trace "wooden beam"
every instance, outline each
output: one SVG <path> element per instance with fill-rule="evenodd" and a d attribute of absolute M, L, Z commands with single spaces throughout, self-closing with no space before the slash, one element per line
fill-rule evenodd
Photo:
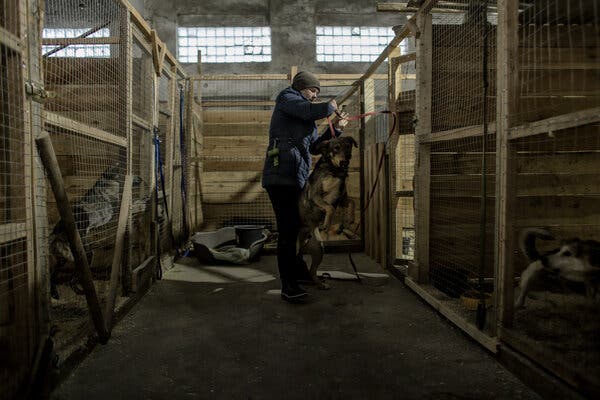
<path fill-rule="evenodd" d="M 315 74 L 320 81 L 326 80 L 357 80 L 359 79 L 364 75 L 360 74 Z M 387 74 L 374 74 L 370 77 L 377 80 L 387 80 Z"/>
<path fill-rule="evenodd" d="M 147 130 L 152 131 L 152 123 L 146 120 L 134 113 L 131 114 L 131 119 L 133 123 L 134 124 Z"/>
<path fill-rule="evenodd" d="M 137 10 L 132 6 L 128 0 L 118 0 L 122 5 L 128 9 L 131 14 L 131 18 L 147 39 L 151 38 L 151 33 L 152 29 Z M 176 67 L 179 73 L 185 76 L 185 72 L 179 63 L 170 51 L 165 47 L 165 57 L 171 65 Z"/>
<path fill-rule="evenodd" d="M 240 74 L 238 75 L 224 74 L 204 75 L 197 76 L 194 80 L 205 80 L 209 81 L 216 80 L 272 80 L 288 80 L 289 76 L 286 74 Z"/>
<path fill-rule="evenodd" d="M 475 125 L 466 127 L 426 134 L 425 133 L 421 139 L 421 143 L 430 143 L 460 139 L 474 137 L 483 136 L 483 124 L 478 124 L 480 125 Z M 495 133 L 496 129 L 496 122 L 488 123 L 488 133 L 490 134 Z"/>
<path fill-rule="evenodd" d="M 420 140 L 431 133 L 431 124 L 432 120 L 431 111 L 432 79 L 432 18 L 430 14 L 418 14 L 417 23 L 421 31 L 421 35 L 416 41 L 417 54 L 416 65 L 416 71 L 417 77 L 415 97 L 415 111 L 416 125 L 415 129 L 416 151 L 414 199 L 415 219 L 415 261 L 409 269 L 409 275 L 416 281 L 420 283 L 429 282 L 429 248 L 430 192 L 430 154 L 431 148 L 430 144 Z"/>
<path fill-rule="evenodd" d="M 130 10 L 126 9 L 121 12 L 119 27 L 122 43 L 119 49 L 119 55 L 121 63 L 122 72 L 120 78 L 120 84 L 121 98 L 125 99 L 124 107 L 120 110 L 121 128 L 125 134 L 127 139 L 127 174 L 133 176 L 133 153 L 134 149 L 133 138 L 133 125 L 132 121 L 133 113 L 133 34 L 137 29 L 134 25 L 130 23 L 131 15 Z M 128 257 L 128 261 L 124 268 L 121 277 L 123 290 L 127 295 L 132 289 L 132 270 L 131 257 Z M 133 221 L 130 217 L 127 223 L 129 232 L 132 232 Z"/>
<path fill-rule="evenodd" d="M 77 37 L 75 38 L 85 38 L 90 35 L 104 28 L 110 24 L 110 22 L 106 22 L 104 23 L 99 25 L 83 33 Z M 47 52 L 42 55 L 44 57 L 48 57 L 62 50 L 68 46 L 68 44 L 64 44 Z"/>
<path fill-rule="evenodd" d="M 414 13 L 419 11 L 419 7 L 414 7 L 408 6 L 408 2 L 389 3 L 377 3 L 376 10 L 379 12 Z M 464 13 L 466 10 L 462 9 L 434 8 L 432 8 L 430 12 L 441 13 Z M 443 3 L 442 1 L 437 3 Z"/>
<path fill-rule="evenodd" d="M 514 267 L 513 262 L 515 241 L 513 229 L 516 186 L 515 151 L 509 139 L 510 132 L 517 110 L 517 102 L 519 91 L 518 47 L 519 41 L 518 0 L 498 0 L 497 49 L 497 81 L 496 94 L 497 102 L 496 167 L 496 197 L 495 224 L 496 228 L 495 237 L 495 256 L 494 275 L 496 279 L 496 294 L 495 298 L 496 322 L 497 327 L 511 327 L 513 322 L 514 283 Z"/>
<path fill-rule="evenodd" d="M 135 25 L 131 27 L 132 36 L 136 39 L 136 44 L 139 44 L 142 48 L 144 50 L 149 54 L 152 54 L 152 47 L 149 41 L 148 40 L 139 29 L 139 28 Z"/>
<path fill-rule="evenodd" d="M 0 27 L 0 43 L 5 46 L 16 52 L 21 52 L 22 43 L 21 39 L 15 35 L 4 28 Z"/>
<path fill-rule="evenodd" d="M 201 105 L 203 107 L 239 107 L 268 106 L 274 106 L 275 102 L 273 101 L 212 101 L 202 100 Z"/>
<path fill-rule="evenodd" d="M 395 62 L 398 62 L 396 63 L 401 64 L 416 60 L 416 52 L 412 52 L 410 53 L 409 53 L 395 57 Z"/>
<path fill-rule="evenodd" d="M 404 283 L 415 292 L 435 309 L 454 324 L 474 339 L 489 351 L 495 354 L 498 350 L 499 343 L 497 338 L 488 336 L 473 325 L 467 322 L 464 317 L 456 313 L 453 309 L 436 298 L 420 285 L 409 277 L 405 277 Z"/>
<path fill-rule="evenodd" d="M 42 39 L 42 45 L 50 45 L 54 46 L 59 45 L 89 45 L 112 44 L 120 44 L 120 36 L 111 36 L 109 37 L 90 37 L 68 38 L 46 38 Z"/>
<path fill-rule="evenodd" d="M 467 12 L 468 3 L 453 1 L 445 1 L 441 0 L 436 2 L 437 5 L 444 6 L 444 8 L 439 8 L 435 7 L 430 9 L 431 12 L 438 13 L 458 13 L 462 14 Z M 408 2 L 385 2 L 381 3 L 377 3 L 377 12 L 415 12 L 419 10 L 419 7 L 410 6 Z M 492 12 L 497 11 L 498 7 L 490 4 L 487 9 Z M 522 10 L 529 5 L 524 4 Z"/>
<path fill-rule="evenodd" d="M 132 174 L 127 174 L 125 178 L 121 201 L 114 248 L 111 270 L 109 291 L 106 302 L 105 315 L 106 330 L 111 332 L 114 313 L 114 308 L 120 273 L 122 266 L 122 258 L 124 246 L 126 229 L 130 214 L 130 208 L 132 196 Z"/>
<path fill-rule="evenodd" d="M 81 284 L 84 290 L 91 318 L 101 343 L 106 343 L 110 336 L 106 328 L 105 321 L 93 281 L 91 272 L 89 267 L 85 250 L 75 223 L 75 218 L 65 188 L 57 158 L 49 135 L 46 134 L 35 140 L 36 142 L 40 156 L 47 173 L 61 218 L 67 235 L 71 251 L 75 260 L 74 264 Z"/>
<path fill-rule="evenodd" d="M 554 132 L 556 131 L 600 122 L 600 107 L 597 107 L 589 109 L 552 117 L 542 120 L 529 123 L 515 127 L 510 128 L 509 136 L 508 139 L 511 140 L 541 134 Z"/>
<path fill-rule="evenodd" d="M 386 195 L 387 207 L 390 214 L 386 220 L 387 228 L 386 262 L 391 265 L 396 257 L 397 252 L 398 236 L 402 237 L 402 226 L 396 223 L 397 219 L 397 209 L 395 196 L 397 177 L 401 172 L 399 169 L 398 149 L 399 137 L 397 134 L 399 131 L 399 125 L 394 118 L 388 118 L 388 129 L 391 131 L 393 124 L 396 122 L 395 130 L 389 140 L 389 153 L 387 158 L 386 169 L 387 176 Z M 388 63 L 388 111 L 397 112 L 397 100 L 399 95 L 402 90 L 402 80 L 400 77 L 401 68 L 400 57 L 400 48 L 396 48 Z"/>
<path fill-rule="evenodd" d="M 125 147 L 127 144 L 127 139 L 90 126 L 86 124 L 79 122 L 52 112 L 44 111 L 43 116 L 44 121 L 46 124 L 81 134 L 88 137 L 110 143 Z"/>
<path fill-rule="evenodd" d="M 27 233 L 26 231 L 26 227 L 25 223 L 9 223 L 5 224 L 0 224 L 0 244 L 3 244 L 9 242 L 26 237 Z"/>
<path fill-rule="evenodd" d="M 397 48 L 403 39 L 411 35 L 411 31 L 408 21 L 396 34 L 396 35 L 390 42 L 374 62 L 370 66 L 354 86 L 336 98 L 337 104 L 341 104 L 356 92 L 360 86 L 360 83 L 372 76 L 379 67 L 392 52 L 396 48 Z M 436 4 L 438 0 L 426 0 L 420 8 L 418 12 L 409 19 L 413 22 L 416 22 L 418 27 L 418 17 L 421 16 L 428 15 L 432 7 Z"/>
<path fill-rule="evenodd" d="M 152 53 L 153 63 L 155 70 L 156 75 L 160 76 L 163 68 L 163 64 L 165 56 L 165 52 L 166 46 L 158 37 L 155 30 L 153 29 L 150 36 L 152 49 Z"/>

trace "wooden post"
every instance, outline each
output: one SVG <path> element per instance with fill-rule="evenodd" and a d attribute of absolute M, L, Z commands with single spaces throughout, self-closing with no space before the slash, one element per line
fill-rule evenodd
<path fill-rule="evenodd" d="M 398 234 L 402 235 L 402 227 L 397 225 L 397 207 L 396 186 L 398 172 L 398 162 L 396 149 L 398 145 L 399 120 L 397 122 L 396 127 L 389 142 L 386 168 L 387 178 L 387 208 L 389 211 L 389 217 L 387 220 L 387 257 L 389 266 L 393 265 L 397 252 Z M 388 109 L 393 112 L 397 111 L 396 103 L 401 90 L 401 64 L 397 61 L 401 54 L 399 46 L 390 55 L 388 66 Z M 394 117 L 390 115 L 388 121 L 390 131 L 394 123 Z"/>
<path fill-rule="evenodd" d="M 24 104 L 23 148 L 24 172 L 24 182 L 25 198 L 29 206 L 25 210 L 25 216 L 27 239 L 27 268 L 28 286 L 27 291 L 28 305 L 16 312 L 27 312 L 29 335 L 22 332 L 23 336 L 29 338 L 29 359 L 40 356 L 43 348 L 44 340 L 48 333 L 50 327 L 49 318 L 49 268 L 45 248 L 48 236 L 46 205 L 46 190 L 44 172 L 35 149 L 35 144 L 34 140 L 40 136 L 43 124 L 41 118 L 42 104 L 29 98 Z M 32 82 L 39 83 L 43 82 L 42 64 L 38 50 L 40 46 L 39 40 L 41 35 L 43 20 L 43 6 L 32 0 L 26 2 L 27 10 L 23 5 L 19 7 L 20 15 L 21 32 L 30 32 L 27 36 L 27 46 L 23 48 L 21 63 L 29 68 L 22 69 L 24 79 Z M 20 65 L 15 65 L 15 71 L 20 69 Z M 24 88 L 22 80 L 19 84 Z"/>
<path fill-rule="evenodd" d="M 366 182 L 366 172 L 365 168 L 366 164 L 365 155 L 366 157 L 365 146 L 365 123 L 364 118 L 360 118 L 360 122 L 359 135 L 358 139 L 359 143 L 359 152 L 360 172 L 359 177 L 360 197 L 359 201 L 360 205 L 359 211 L 360 215 L 360 231 L 361 249 L 366 252 L 366 237 L 365 239 L 366 231 L 365 227 L 366 221 L 366 214 L 364 209 L 365 199 L 366 201 L 365 193 L 367 189 L 365 188 Z M 364 92 L 364 85 L 360 85 L 358 88 L 360 112 L 362 115 L 365 111 Z"/>
<path fill-rule="evenodd" d="M 160 241 L 161 239 L 160 230 L 161 228 L 157 217 L 159 212 L 159 208 L 161 203 L 159 199 L 161 191 L 160 182 L 160 178 L 157 171 L 160 160 L 156 160 L 156 146 L 160 147 L 160 143 L 154 143 L 151 147 L 152 153 L 152 193 L 158 197 L 152 203 L 152 219 L 154 228 L 154 238 L 153 242 L 156 246 L 154 250 L 157 255 L 158 266 L 162 265 L 162 249 Z M 155 131 L 159 128 L 159 81 L 162 71 L 161 66 L 155 64 L 151 80 L 153 89 L 152 103 L 150 108 L 152 127 L 151 135 L 154 140 Z M 153 60 L 155 59 L 154 55 L 158 49 L 158 45 L 153 45 Z M 153 42 L 157 43 L 158 39 Z"/>
<path fill-rule="evenodd" d="M 74 264 L 82 285 L 93 323 L 101 343 L 106 343 L 109 338 L 104 319 L 88 263 L 86 254 L 78 231 L 76 227 L 75 220 L 65 188 L 59 165 L 49 135 L 45 134 L 36 140 L 41 159 L 47 172 L 56 201 L 60 216 L 63 222 L 69 242 L 70 248 L 75 260 Z"/>
<path fill-rule="evenodd" d="M 132 80 L 133 70 L 132 47 L 133 42 L 130 16 L 130 12 L 126 9 L 122 9 L 121 14 L 119 32 L 120 38 L 119 55 L 123 69 L 120 83 L 121 97 L 125 99 L 125 107 L 121 110 L 121 130 L 126 134 L 127 152 L 126 168 L 127 174 L 133 176 L 133 147 L 132 116 L 133 110 L 132 101 Z M 132 258 L 131 245 L 131 240 L 129 240 L 128 256 L 128 260 L 123 269 L 122 280 L 122 288 L 125 295 L 132 290 L 132 267 L 131 262 Z M 129 217 L 128 224 L 129 238 L 131 238 L 133 220 Z"/>
<path fill-rule="evenodd" d="M 416 144 L 415 148 L 416 154 L 414 185 L 415 233 L 415 262 L 409 269 L 409 275 L 418 282 L 425 283 L 429 281 L 429 237 L 430 215 L 430 144 L 422 142 L 423 135 L 431 134 L 431 107 L 432 85 L 432 18 L 430 14 L 417 13 L 417 24 L 421 33 L 416 40 L 416 74 L 415 109 L 416 125 L 415 130 Z"/>
<path fill-rule="evenodd" d="M 166 189 L 168 196 L 168 207 L 171 218 L 170 225 L 170 229 L 173 229 L 172 223 L 173 217 L 172 211 L 173 209 L 173 167 L 174 161 L 173 157 L 176 140 L 179 132 L 175 132 L 178 125 L 175 119 L 178 115 L 179 100 L 177 88 L 177 71 L 175 66 L 170 68 L 172 75 L 169 81 L 168 108 L 171 116 L 167 125 L 166 136 L 167 145 L 164 156 L 165 160 L 165 176 L 167 180 L 167 185 Z"/>
<path fill-rule="evenodd" d="M 192 131 L 190 135 L 190 156 L 193 151 L 193 161 L 190 157 L 190 165 L 194 165 L 193 169 L 194 175 L 194 194 L 193 198 L 194 210 L 194 223 L 193 227 L 195 231 L 204 220 L 202 198 L 202 184 L 203 162 L 201 157 L 204 145 L 204 141 L 201 121 L 203 112 L 202 105 L 202 86 L 199 80 L 195 94 L 198 101 L 193 103 L 192 112 L 193 117 L 192 126 Z M 198 115 L 199 120 L 196 119 L 196 115 Z M 198 57 L 202 56 L 199 52 Z M 198 114 L 194 111 L 197 109 Z M 198 124 L 194 123 L 198 120 Z M 191 81 L 196 83 L 196 80 Z"/>
<path fill-rule="evenodd" d="M 497 54 L 497 107 L 496 166 L 496 224 L 495 273 L 497 322 L 496 326 L 508 328 L 512 326 L 513 318 L 514 281 L 513 248 L 515 243 L 513 223 L 514 219 L 515 185 L 515 168 L 514 151 L 509 140 L 510 129 L 515 123 L 514 118 L 517 106 L 519 77 L 518 70 L 518 51 L 519 41 L 518 8 L 519 4 L 517 0 L 498 0 Z"/>
<path fill-rule="evenodd" d="M 371 154 L 374 149 L 375 141 L 375 128 L 373 116 L 370 116 L 362 119 L 364 122 L 363 136 L 365 153 L 367 157 L 364 167 L 363 173 L 367 174 L 368 179 L 366 180 L 364 190 L 366 203 L 376 176 L 376 172 L 377 160 L 375 155 Z M 377 223 L 375 218 L 376 214 L 375 211 L 376 203 L 373 198 L 365 211 L 365 217 L 364 221 L 365 229 L 365 253 L 379 263 L 377 251 L 379 243 L 375 243 L 375 228 Z M 367 78 L 362 85 L 362 99 L 363 111 L 360 113 L 367 113 L 375 110 L 375 83 L 373 78 Z"/>
<path fill-rule="evenodd" d="M 111 270 L 109 291 L 106 302 L 105 314 L 107 331 L 111 331 L 112 327 L 112 321 L 114 313 L 114 307 L 121 267 L 124 242 L 127 223 L 129 219 L 132 191 L 132 175 L 127 174 L 125 180 L 122 195 L 118 223 L 115 238 L 115 243 Z"/>
<path fill-rule="evenodd" d="M 290 75 L 290 84 L 291 86 L 294 76 L 297 74 L 298 70 L 298 66 L 291 66 Z"/>

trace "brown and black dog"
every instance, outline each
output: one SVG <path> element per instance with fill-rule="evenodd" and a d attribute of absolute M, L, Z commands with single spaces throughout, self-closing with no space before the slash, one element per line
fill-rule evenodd
<path fill-rule="evenodd" d="M 349 227 L 354 223 L 354 214 L 355 206 L 354 201 L 347 195 L 346 183 L 353 147 L 359 146 L 351 136 L 344 136 L 321 142 L 316 149 L 321 153 L 321 157 L 316 164 L 301 195 L 299 202 L 300 219 L 302 225 L 299 234 L 299 254 L 300 258 L 306 251 L 311 257 L 310 275 L 313 281 L 322 289 L 326 289 L 330 287 L 319 280 L 316 274 L 323 257 L 322 238 L 319 230 L 323 230 L 323 234 L 327 239 L 328 231 L 331 226 L 335 211 L 339 206 L 345 210 L 343 221 L 338 230 L 340 233 L 344 230 L 344 226 Z"/>

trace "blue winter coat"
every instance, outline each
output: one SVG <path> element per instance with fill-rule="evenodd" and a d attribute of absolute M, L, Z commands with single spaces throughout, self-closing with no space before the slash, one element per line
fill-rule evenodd
<path fill-rule="evenodd" d="M 269 134 L 269 145 L 267 150 L 272 149 L 276 141 L 279 152 L 279 165 L 275 167 L 273 157 L 265 156 L 265 160 L 262 179 L 262 186 L 282 185 L 295 186 L 303 188 L 306 184 L 311 166 L 311 154 L 318 143 L 331 138 L 329 129 L 319 137 L 315 121 L 326 117 L 332 114 L 334 110 L 330 103 L 311 103 L 300 92 L 288 87 L 278 95 L 271 119 Z M 342 133 L 336 130 L 336 136 Z"/>

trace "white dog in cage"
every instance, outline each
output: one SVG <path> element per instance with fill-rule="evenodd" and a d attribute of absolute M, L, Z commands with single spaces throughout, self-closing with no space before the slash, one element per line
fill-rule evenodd
<path fill-rule="evenodd" d="M 563 241 L 560 248 L 541 254 L 537 251 L 535 244 L 536 239 L 553 240 L 553 236 L 546 229 L 536 228 L 529 228 L 522 231 L 519 236 L 519 246 L 524 255 L 529 259 L 530 263 L 522 273 L 519 284 L 520 292 L 515 304 L 515 308 L 522 307 L 528 294 L 535 283 L 544 280 L 544 278 L 564 280 L 572 282 L 582 283 L 585 287 L 586 295 L 590 298 L 595 299 L 599 293 L 600 279 L 600 242 L 593 240 L 582 240 L 578 238 Z"/>

